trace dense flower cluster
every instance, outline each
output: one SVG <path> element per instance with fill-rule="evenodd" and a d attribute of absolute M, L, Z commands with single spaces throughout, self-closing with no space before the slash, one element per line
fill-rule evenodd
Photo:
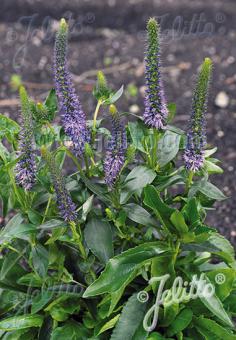
<path fill-rule="evenodd" d="M 32 118 L 29 100 L 25 89 L 22 85 L 20 88 L 21 111 L 22 117 L 22 126 L 20 134 L 20 143 L 18 155 L 20 159 L 16 165 L 15 170 L 16 176 L 15 176 L 17 184 L 24 188 L 26 190 L 30 190 L 34 184 L 36 179 L 36 172 L 35 155 L 33 149 L 34 142 L 33 141 L 34 138 L 33 133 Z"/>
<path fill-rule="evenodd" d="M 84 148 L 86 143 L 89 139 L 89 133 L 86 126 L 86 120 L 84 111 L 82 109 L 81 104 L 76 94 L 68 68 L 67 57 L 68 26 L 64 19 L 62 19 L 60 25 L 56 38 L 55 44 L 54 57 L 54 72 L 55 76 L 56 92 L 58 97 L 60 109 L 61 113 L 63 117 L 63 125 L 66 135 L 70 138 L 73 143 L 73 148 L 76 154 L 79 156 L 84 152 Z"/>
<path fill-rule="evenodd" d="M 208 58 L 206 58 L 202 65 L 198 78 L 196 87 L 194 91 L 192 105 L 191 117 L 188 130 L 187 137 L 187 142 L 185 151 L 184 156 L 185 165 L 187 169 L 193 171 L 197 171 L 202 168 L 204 161 L 204 147 L 206 144 L 206 115 L 208 96 L 208 89 L 212 71 L 212 61 Z"/>
<path fill-rule="evenodd" d="M 112 113 L 112 127 L 111 138 L 108 145 L 104 162 L 105 182 L 111 187 L 113 186 L 124 164 L 125 160 L 125 151 L 127 147 L 127 142 L 126 133 L 124 125 L 120 121 L 119 115 L 115 109 Z"/>
<path fill-rule="evenodd" d="M 58 210 L 62 218 L 67 222 L 71 222 L 75 221 L 77 217 L 76 208 L 75 204 L 74 204 L 68 191 L 65 186 L 65 183 L 61 172 L 57 166 L 53 157 L 49 152 L 43 149 L 42 154 L 49 168 L 52 179 L 53 185 L 55 190 Z"/>
<path fill-rule="evenodd" d="M 161 129 L 165 126 L 168 113 L 164 92 L 163 87 L 161 76 L 160 63 L 160 45 L 159 26 L 157 22 L 153 17 L 148 21 L 147 28 L 148 42 L 145 60 L 145 69 L 146 85 L 145 106 L 145 110 L 143 115 L 145 123 L 149 126 L 157 129 Z"/>

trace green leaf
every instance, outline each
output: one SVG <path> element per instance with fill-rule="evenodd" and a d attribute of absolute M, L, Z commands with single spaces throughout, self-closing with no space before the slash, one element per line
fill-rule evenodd
<path fill-rule="evenodd" d="M 198 190 L 200 192 L 211 199 L 218 200 L 224 200 L 227 198 L 216 186 L 209 182 L 204 179 L 198 182 L 194 183 L 191 188 L 189 192 L 189 197 L 193 197 Z"/>
<path fill-rule="evenodd" d="M 131 340 L 135 339 L 134 336 L 136 331 L 140 325 L 143 321 L 144 316 L 146 308 L 146 303 L 140 303 L 137 297 L 137 294 L 133 294 L 129 299 L 125 306 L 123 308 L 117 324 L 111 336 L 110 340 Z"/>
<path fill-rule="evenodd" d="M 180 211 L 176 210 L 175 210 L 170 217 L 171 221 L 176 228 L 177 230 L 181 235 L 188 232 L 188 227 L 186 223 L 183 215 Z"/>
<path fill-rule="evenodd" d="M 39 291 L 39 293 L 35 296 L 34 296 L 32 300 L 31 313 L 34 314 L 38 312 L 45 307 L 48 303 L 53 297 L 54 292 L 47 290 L 41 290 L 43 291 Z"/>
<path fill-rule="evenodd" d="M 127 214 L 128 218 L 129 218 L 133 221 L 139 224 L 141 224 L 145 226 L 151 225 L 156 226 L 156 224 L 155 219 L 152 218 L 150 213 L 141 206 L 137 204 L 133 203 L 128 203 L 130 204 L 126 204 L 123 208 L 124 210 Z"/>
<path fill-rule="evenodd" d="M 230 294 L 233 288 L 233 285 L 236 278 L 236 271 L 235 269 L 225 268 L 227 269 L 220 268 L 222 269 L 217 269 L 206 273 L 207 276 L 213 285 L 214 285 L 216 294 L 220 299 L 222 301 L 224 301 Z"/>
<path fill-rule="evenodd" d="M 168 123 L 172 121 L 174 119 L 176 112 L 176 104 L 174 103 L 169 103 L 168 106 L 168 113 L 169 111 L 167 122 L 168 120 Z"/>
<path fill-rule="evenodd" d="M 217 233 L 212 233 L 209 238 L 208 241 L 211 245 L 217 248 L 219 250 L 213 251 L 213 252 L 219 256 L 220 256 L 228 262 L 230 263 L 234 263 L 235 261 L 235 252 L 234 248 L 228 240 L 221 235 Z"/>
<path fill-rule="evenodd" d="M 100 329 L 98 333 L 95 334 L 98 335 L 99 335 L 103 333 L 108 330 L 113 328 L 117 322 L 119 318 L 120 314 L 117 315 L 103 325 Z"/>
<path fill-rule="evenodd" d="M 0 233 L 0 244 L 6 242 L 8 242 L 13 239 L 18 238 L 23 239 L 27 239 L 29 235 L 30 235 L 36 231 L 36 226 L 32 224 L 22 224 L 23 218 L 21 214 L 17 214 L 9 221 L 5 227 Z"/>
<path fill-rule="evenodd" d="M 87 222 L 84 232 L 85 239 L 86 243 L 89 248 L 99 260 L 103 263 L 107 263 L 109 259 L 113 256 L 114 253 L 112 241 L 112 233 L 111 228 L 108 222 L 104 221 L 99 218 L 92 218 L 91 220 Z"/>
<path fill-rule="evenodd" d="M 222 303 L 215 293 L 214 294 L 206 297 L 202 296 L 201 295 L 200 299 L 205 306 L 220 320 L 226 325 L 230 327 L 234 327 L 234 326 L 231 320 L 225 310 Z M 205 279 L 207 283 L 210 283 L 210 281 L 205 275 Z"/>
<path fill-rule="evenodd" d="M 204 169 L 210 174 L 221 174 L 223 173 L 223 169 L 221 168 L 217 165 L 209 160 L 205 160 L 204 163 Z"/>
<path fill-rule="evenodd" d="M 20 131 L 20 127 L 16 122 L 4 115 L 0 114 L 0 139 L 7 138 L 7 139 L 9 142 L 13 142 L 14 141 L 15 137 Z"/>
<path fill-rule="evenodd" d="M 137 149 L 145 153 L 146 152 L 142 142 L 144 138 L 144 137 L 148 135 L 147 131 L 147 127 L 145 126 L 143 122 L 139 121 L 135 121 L 137 122 L 130 122 L 128 123 L 128 127 L 132 140 L 133 144 L 135 147 Z"/>
<path fill-rule="evenodd" d="M 81 219 L 84 221 L 86 221 L 87 216 L 90 211 L 91 211 L 92 207 L 93 199 L 94 199 L 94 195 L 91 195 L 86 201 L 83 205 L 82 208 L 82 215 Z"/>
<path fill-rule="evenodd" d="M 62 294 L 62 295 L 48 305 L 45 309 L 46 312 L 49 312 L 53 319 L 59 322 L 61 322 L 67 320 L 70 315 L 74 313 L 79 311 L 80 307 L 80 297 L 76 296 L 77 295 L 70 296 L 67 294 Z"/>
<path fill-rule="evenodd" d="M 46 276 L 48 268 L 49 260 L 49 256 L 48 252 L 42 245 L 38 244 L 32 248 L 32 260 L 33 266 L 38 275 L 44 278 Z"/>
<path fill-rule="evenodd" d="M 145 243 L 139 246 L 130 249 L 110 259 L 105 269 L 97 280 L 90 285 L 86 290 L 83 296 L 84 298 L 94 296 L 101 294 L 114 292 L 118 290 L 129 282 L 130 277 L 148 260 L 156 256 L 166 256 L 169 250 L 169 248 L 164 244 L 160 242 L 152 242 L 148 243 Z"/>
<path fill-rule="evenodd" d="M 81 324 L 73 321 L 69 321 L 62 326 L 55 329 L 54 330 L 52 334 L 52 336 L 50 340 L 76 340 L 88 340 L 89 338 L 89 333 L 87 329 Z"/>
<path fill-rule="evenodd" d="M 198 211 L 197 201 L 195 197 L 194 197 L 190 199 L 189 199 L 181 212 L 182 212 L 184 216 L 186 221 L 188 221 L 192 228 L 193 228 L 199 225 L 200 221 L 200 217 Z"/>
<path fill-rule="evenodd" d="M 122 95 L 123 94 L 124 86 L 122 85 L 119 90 L 110 96 L 110 98 L 105 102 L 108 104 L 112 104 L 116 102 Z"/>
<path fill-rule="evenodd" d="M 144 204 L 153 210 L 157 217 L 160 221 L 161 223 L 166 225 L 167 227 L 171 229 L 170 218 L 172 214 L 175 210 L 164 203 L 155 187 L 151 185 L 148 185 L 144 190 L 145 197 L 144 200 Z"/>
<path fill-rule="evenodd" d="M 217 150 L 217 147 L 214 147 L 214 148 L 207 150 L 206 149 L 204 155 L 205 157 L 206 158 L 207 158 L 214 154 Z"/>
<path fill-rule="evenodd" d="M 40 327 L 42 324 L 43 320 L 43 316 L 39 315 L 30 315 L 24 314 L 26 315 L 17 316 L 4 319 L 1 321 L 0 322 L 0 330 L 10 331 L 14 330 L 23 329 L 34 327 Z"/>
<path fill-rule="evenodd" d="M 187 328 L 191 321 L 192 321 L 193 313 L 191 309 L 186 308 L 180 312 L 176 318 L 168 328 L 167 332 L 168 336 L 172 336 L 182 331 L 186 328 Z"/>
<path fill-rule="evenodd" d="M 224 327 L 221 326 L 214 321 L 212 320 L 201 317 L 197 318 L 194 318 L 194 324 L 199 332 L 204 336 L 206 340 L 232 340 L 236 340 L 236 335 L 232 334 L 229 330 Z"/>
<path fill-rule="evenodd" d="M 24 219 L 22 215 L 19 213 L 18 213 L 10 220 L 4 228 L 4 229 L 1 230 L 0 235 L 0 244 L 4 242 L 11 234 L 12 236 L 12 229 L 14 234 L 14 230 L 17 230 L 18 226 L 22 223 Z"/>
<path fill-rule="evenodd" d="M 169 163 L 169 162 L 175 158 L 179 150 L 179 148 L 181 137 L 180 135 L 170 131 L 166 131 L 164 135 L 160 140 L 158 144 L 158 146 L 157 157 L 159 166 L 162 167 Z"/>
<path fill-rule="evenodd" d="M 44 223 L 39 226 L 38 225 L 38 229 L 50 229 L 62 227 L 67 227 L 67 226 L 64 221 L 55 219 L 52 219 Z"/>
<path fill-rule="evenodd" d="M 133 193 L 136 193 L 140 195 L 144 187 L 148 184 L 152 183 L 155 177 L 156 177 L 156 173 L 151 169 L 150 169 L 145 166 L 137 166 L 129 173 L 125 180 L 124 186 L 123 186 L 121 194 L 121 198 L 120 200 L 121 204 L 124 204 Z"/>
<path fill-rule="evenodd" d="M 51 90 L 48 95 L 46 99 L 44 104 L 45 104 L 49 111 L 50 115 L 50 116 L 48 117 L 50 122 L 51 121 L 54 119 L 55 113 L 57 110 L 57 98 L 55 89 L 51 89 Z"/>

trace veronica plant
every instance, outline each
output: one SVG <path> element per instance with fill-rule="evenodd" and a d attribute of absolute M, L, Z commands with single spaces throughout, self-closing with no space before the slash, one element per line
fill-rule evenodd
<path fill-rule="evenodd" d="M 22 125 L 0 114 L 0 193 L 4 225 L 0 233 L 0 339 L 14 339 L 137 340 L 173 340 L 236 339 L 234 320 L 236 313 L 236 265 L 234 248 L 213 226 L 207 224 L 206 213 L 214 208 L 214 203 L 227 198 L 210 180 L 211 174 L 219 174 L 223 172 L 217 159 L 211 156 L 217 151 L 206 143 L 206 119 L 208 90 L 212 69 L 211 59 L 205 59 L 201 67 L 193 94 L 192 105 L 187 132 L 173 125 L 175 105 L 165 101 L 160 66 L 160 27 L 153 17 L 147 24 L 147 44 L 145 59 L 147 90 L 143 115 L 134 120 L 118 109 L 123 87 L 116 91 L 110 88 L 103 72 L 99 71 L 93 94 L 96 100 L 93 117 L 87 121 L 68 70 L 67 52 L 67 41 L 69 29 L 65 20 L 61 21 L 55 44 L 54 63 L 56 91 L 52 90 L 43 103 L 35 103 L 27 94 L 24 88 L 20 87 Z M 107 141 L 105 150 L 97 150 L 96 141 L 101 137 Z M 53 119 L 57 115 L 61 122 L 57 123 Z M 101 116 L 101 106 L 105 114 Z"/>

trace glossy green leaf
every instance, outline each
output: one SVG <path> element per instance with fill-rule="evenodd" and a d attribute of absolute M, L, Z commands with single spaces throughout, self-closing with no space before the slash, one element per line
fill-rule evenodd
<path fill-rule="evenodd" d="M 112 239 L 112 232 L 109 223 L 98 218 L 93 218 L 87 222 L 84 232 L 85 239 L 86 243 L 89 248 L 99 260 L 103 263 L 107 263 L 109 259 L 113 256 L 114 253 Z"/>
<path fill-rule="evenodd" d="M 123 208 L 124 210 L 127 214 L 128 218 L 137 223 L 145 226 L 152 225 L 156 226 L 156 224 L 155 219 L 152 218 L 150 213 L 141 206 L 137 204 L 133 203 L 128 203 L 130 204 L 126 204 Z"/>
<path fill-rule="evenodd" d="M 134 338 L 135 333 L 138 328 L 143 321 L 145 313 L 146 307 L 146 303 L 142 303 L 138 300 L 137 295 L 138 294 L 133 294 L 129 299 L 126 304 L 123 308 L 120 316 L 116 326 L 111 336 L 110 340 L 133 340 Z"/>
<path fill-rule="evenodd" d="M 55 328 L 52 334 L 52 336 L 50 340 L 76 340 L 88 340 L 89 338 L 89 333 L 87 329 L 81 324 L 73 321 L 69 321 L 62 326 Z"/>
<path fill-rule="evenodd" d="M 181 137 L 180 135 L 170 131 L 166 131 L 164 135 L 160 140 L 158 144 L 158 146 L 157 157 L 159 166 L 162 167 L 166 165 L 168 163 L 175 158 L 179 150 L 179 148 Z"/>
<path fill-rule="evenodd" d="M 13 330 L 24 329 L 34 327 L 40 327 L 42 324 L 43 320 L 43 316 L 39 315 L 28 315 L 26 314 L 24 315 L 12 317 L 7 318 L 0 321 L 0 330 L 4 330 L 9 331 Z"/>
<path fill-rule="evenodd" d="M 183 215 L 180 211 L 176 210 L 172 213 L 172 214 L 170 218 L 172 223 L 176 228 L 179 233 L 182 234 L 187 233 L 188 231 L 188 227 L 186 223 Z"/>
<path fill-rule="evenodd" d="M 38 274 L 39 276 L 44 277 L 46 276 L 49 262 L 49 254 L 45 247 L 41 246 L 43 245 L 38 244 L 32 248 L 32 262 L 34 269 Z"/>
<path fill-rule="evenodd" d="M 140 195 L 144 187 L 148 184 L 152 183 L 155 177 L 156 177 L 156 173 L 151 169 L 150 169 L 145 166 L 137 166 L 129 173 L 124 182 L 124 185 L 122 189 L 120 203 L 124 204 L 133 193 L 136 193 Z"/>
<path fill-rule="evenodd" d="M 86 297 L 94 296 L 106 293 L 111 293 L 116 291 L 128 283 L 130 278 L 133 274 L 138 269 L 148 260 L 156 256 L 166 256 L 169 250 L 168 246 L 160 242 L 151 242 L 149 243 L 145 243 L 139 246 L 130 249 L 120 254 L 109 260 L 107 266 L 98 279 L 87 288 L 83 296 Z"/>
<path fill-rule="evenodd" d="M 182 331 L 186 328 L 187 328 L 191 321 L 192 321 L 193 313 L 191 309 L 185 308 L 178 314 L 176 318 L 171 324 L 168 328 L 167 333 L 170 336 L 172 336 Z"/>
<path fill-rule="evenodd" d="M 206 318 L 200 317 L 198 318 L 194 318 L 194 323 L 198 331 L 203 335 L 205 339 L 210 340 L 236 340 L 236 335 L 234 334 L 229 330 L 216 323 L 215 321 Z"/>

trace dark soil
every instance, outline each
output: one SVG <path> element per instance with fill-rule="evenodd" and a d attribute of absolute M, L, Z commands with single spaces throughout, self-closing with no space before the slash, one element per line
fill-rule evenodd
<path fill-rule="evenodd" d="M 236 151 L 235 147 L 236 137 L 236 99 L 235 95 L 236 85 L 236 40 L 236 2 L 232 0 L 217 1 L 211 0 L 206 1 L 200 0 L 191 1 L 183 0 L 77 0 L 2 0 L 0 15 L 0 77 L 1 81 L 0 96 L 0 111 L 14 118 L 18 118 L 17 94 L 11 90 L 9 83 L 12 74 L 16 73 L 21 75 L 31 95 L 40 100 L 52 85 L 52 62 L 53 40 L 60 16 L 70 18 L 71 28 L 70 51 L 70 67 L 75 76 L 75 80 L 81 100 L 90 117 L 95 105 L 90 93 L 94 83 L 96 69 L 106 69 L 108 80 L 117 90 L 123 83 L 126 87 L 125 95 L 119 102 L 121 110 L 142 114 L 143 107 L 144 78 L 142 65 L 145 40 L 144 36 L 145 23 L 149 16 L 156 16 L 161 18 L 163 37 L 162 55 L 164 78 L 168 101 L 177 103 L 176 124 L 186 128 L 191 102 L 191 94 L 196 72 L 204 57 L 209 56 L 214 60 L 214 76 L 210 95 L 208 117 L 208 140 L 210 145 L 218 147 L 217 157 L 221 159 L 226 174 L 215 176 L 214 181 L 230 198 L 216 206 L 216 212 L 210 212 L 208 222 L 219 229 L 236 244 L 236 212 L 235 208 L 236 198 L 235 170 L 236 166 Z M 216 95 L 223 90 L 229 101 L 224 109 L 215 105 Z"/>

